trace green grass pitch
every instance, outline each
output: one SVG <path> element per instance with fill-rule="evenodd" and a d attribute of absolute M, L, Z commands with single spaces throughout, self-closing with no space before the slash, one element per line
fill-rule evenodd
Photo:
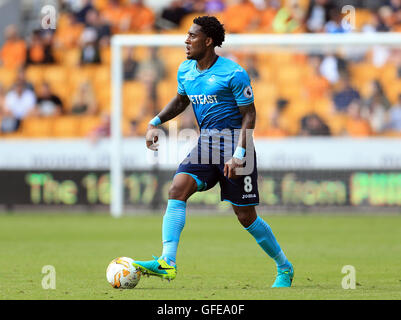
<path fill-rule="evenodd" d="M 143 261 L 161 253 L 161 214 L 130 216 L 114 219 L 106 215 L 86 214 L 0 214 L 0 299 L 218 299 L 238 299 L 401 299 L 401 215 L 350 216 L 342 215 L 263 215 L 272 228 L 286 254 L 295 266 L 295 278 L 291 289 L 270 289 L 275 277 L 275 265 L 264 253 L 254 240 L 239 224 L 234 216 L 216 216 L 188 215 L 178 251 L 178 276 L 171 283 L 155 278 L 142 277 L 136 289 L 130 290 L 113 289 L 106 281 L 105 272 L 108 263 L 115 257 L 126 256 Z M 341 286 L 342 278 L 346 275 L 341 272 L 343 265 L 353 265 L 356 270 L 356 289 L 343 290 Z M 56 270 L 56 290 L 44 290 L 41 285 L 44 275 L 41 268 L 46 265 L 53 265 Z"/>

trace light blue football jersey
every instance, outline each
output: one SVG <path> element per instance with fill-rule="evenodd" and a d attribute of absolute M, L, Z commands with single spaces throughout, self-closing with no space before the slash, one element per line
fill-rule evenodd
<path fill-rule="evenodd" d="M 240 65 L 233 61 L 224 57 L 219 56 L 214 64 L 208 69 L 201 71 L 197 69 L 197 60 L 186 60 L 179 67 L 177 75 L 178 86 L 177 90 L 178 94 L 188 96 L 192 104 L 195 116 L 199 125 L 200 129 L 241 129 L 242 117 L 239 111 L 239 107 L 251 104 L 254 100 L 250 79 L 246 71 Z"/>

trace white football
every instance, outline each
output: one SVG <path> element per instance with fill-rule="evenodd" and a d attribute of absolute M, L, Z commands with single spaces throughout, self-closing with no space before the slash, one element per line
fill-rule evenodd
<path fill-rule="evenodd" d="M 135 287 L 138 283 L 141 276 L 141 272 L 132 265 L 133 259 L 126 257 L 120 257 L 111 261 L 107 268 L 106 273 L 107 280 L 112 287 L 116 288 L 127 289 L 131 289 Z"/>

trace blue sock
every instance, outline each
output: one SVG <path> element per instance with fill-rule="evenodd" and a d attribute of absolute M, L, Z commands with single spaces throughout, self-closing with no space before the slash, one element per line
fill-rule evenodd
<path fill-rule="evenodd" d="M 162 257 L 165 261 L 171 265 L 175 265 L 176 258 L 176 254 L 180 236 L 185 224 L 186 212 L 186 202 L 179 200 L 169 199 L 168 202 L 166 211 L 163 220 L 162 232 L 163 248 Z"/>
<path fill-rule="evenodd" d="M 257 218 L 249 227 L 245 228 L 255 239 L 262 249 L 275 261 L 278 268 L 282 269 L 290 267 L 290 264 L 280 247 L 275 237 L 274 236 L 270 227 L 263 219 L 258 216 Z"/>

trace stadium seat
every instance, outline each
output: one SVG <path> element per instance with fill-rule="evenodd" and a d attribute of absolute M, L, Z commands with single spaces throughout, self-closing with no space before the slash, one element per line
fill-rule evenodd
<path fill-rule="evenodd" d="M 16 71 L 12 69 L 8 69 L 3 67 L 0 67 L 0 83 L 7 89 L 13 84 L 16 78 Z"/>
<path fill-rule="evenodd" d="M 34 117 L 30 117 L 25 119 L 22 121 L 22 132 L 23 136 L 31 138 L 48 138 L 52 137 L 52 130 L 54 118 L 44 118 Z"/>
<path fill-rule="evenodd" d="M 59 83 L 65 85 L 66 81 L 67 81 L 67 77 L 69 70 L 63 66 L 58 66 L 54 65 L 56 66 L 48 66 L 44 68 L 42 66 L 43 70 L 43 80 L 50 84 Z"/>
<path fill-rule="evenodd" d="M 44 70 L 42 66 L 39 66 L 32 65 L 28 66 L 25 73 L 27 81 L 31 83 L 36 87 L 41 83 L 43 82 L 43 72 Z"/>
<path fill-rule="evenodd" d="M 86 66 L 74 69 L 74 72 L 69 72 L 68 78 L 68 82 L 71 90 L 71 92 L 76 92 L 75 91 L 82 83 L 87 82 L 87 81 L 92 82 L 93 76 L 93 66 Z"/>
<path fill-rule="evenodd" d="M 363 63 L 354 64 L 350 66 L 351 76 L 357 81 L 363 82 L 364 81 L 369 81 L 373 80 L 377 78 L 379 74 L 379 69 L 370 63 L 362 62 Z"/>
<path fill-rule="evenodd" d="M 170 80 L 164 80 L 159 83 L 157 88 L 158 100 L 159 108 L 163 108 L 176 94 L 177 90 L 177 83 Z"/>
<path fill-rule="evenodd" d="M 109 47 L 105 47 L 100 50 L 100 55 L 102 64 L 107 64 L 108 66 L 111 62 L 111 48 Z"/>
<path fill-rule="evenodd" d="M 70 49 L 66 50 L 63 56 L 63 63 L 65 66 L 72 67 L 76 67 L 79 65 L 81 53 L 79 48 L 72 48 L 74 49 Z"/>
<path fill-rule="evenodd" d="M 78 135 L 81 137 L 85 137 L 94 129 L 100 124 L 101 120 L 100 116 L 80 116 L 78 120 L 79 121 L 78 130 Z"/>
<path fill-rule="evenodd" d="M 388 98 L 392 104 L 396 104 L 398 101 L 398 97 L 401 93 L 401 80 L 398 79 L 393 81 L 385 83 L 384 84 L 384 90 Z"/>
<path fill-rule="evenodd" d="M 95 87 L 95 95 L 99 105 L 100 110 L 105 111 L 110 111 L 111 109 L 111 93 L 110 86 L 106 87 Z"/>
<path fill-rule="evenodd" d="M 123 111 L 124 115 L 130 117 L 128 118 L 134 119 L 138 116 L 145 101 L 147 95 L 145 89 L 146 91 L 144 84 L 138 81 L 131 81 L 129 82 L 125 82 L 123 86 Z"/>
<path fill-rule="evenodd" d="M 201 13 L 197 12 L 199 13 L 194 13 L 188 14 L 182 19 L 180 24 L 179 29 L 182 33 L 187 34 L 188 31 L 191 26 L 192 26 L 194 18 L 205 15 L 208 15 L 205 13 Z"/>
<path fill-rule="evenodd" d="M 359 32 L 365 24 L 369 24 L 372 23 L 374 19 L 374 15 L 367 9 L 357 9 L 355 12 L 355 22 L 356 28 Z"/>
<path fill-rule="evenodd" d="M 55 137 L 63 137 L 67 138 L 76 137 L 78 136 L 80 121 L 80 116 L 61 116 L 54 119 L 52 130 L 52 136 Z"/>

